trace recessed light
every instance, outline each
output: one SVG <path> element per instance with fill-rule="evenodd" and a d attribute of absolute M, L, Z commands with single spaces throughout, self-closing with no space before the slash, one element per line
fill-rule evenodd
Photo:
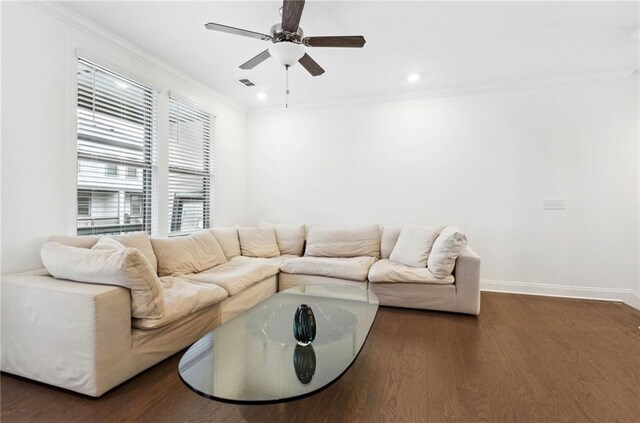
<path fill-rule="evenodd" d="M 117 87 L 122 89 L 126 89 L 130 86 L 126 82 L 118 80 L 117 79 L 114 83 Z"/>
<path fill-rule="evenodd" d="M 407 76 L 407 80 L 411 82 L 415 82 L 419 80 L 420 79 L 420 75 L 418 74 L 409 74 L 411 75 Z"/>
<path fill-rule="evenodd" d="M 267 94 L 263 92 L 258 92 L 257 94 L 256 92 L 256 97 L 260 100 L 265 100 L 267 98 Z"/>

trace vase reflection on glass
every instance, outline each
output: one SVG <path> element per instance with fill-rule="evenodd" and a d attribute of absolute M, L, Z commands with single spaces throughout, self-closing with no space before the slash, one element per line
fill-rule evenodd
<path fill-rule="evenodd" d="M 301 346 L 307 346 L 314 341 L 316 334 L 316 323 L 314 314 L 311 308 L 305 304 L 301 304 L 297 309 L 294 316 L 293 329 L 294 336 L 297 342 Z"/>
<path fill-rule="evenodd" d="M 315 373 L 316 365 L 316 356 L 312 345 L 302 346 L 296 344 L 293 355 L 293 362 L 296 375 L 298 379 L 302 384 L 306 384 L 310 383 Z"/>

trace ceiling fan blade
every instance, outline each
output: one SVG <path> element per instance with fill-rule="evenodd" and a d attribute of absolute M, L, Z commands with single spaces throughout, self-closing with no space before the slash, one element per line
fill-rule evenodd
<path fill-rule="evenodd" d="M 240 69 L 248 70 L 253 68 L 261 63 L 267 59 L 271 56 L 268 49 L 262 52 L 246 62 L 244 64 L 240 65 Z"/>
<path fill-rule="evenodd" d="M 303 57 L 299 59 L 299 63 L 313 76 L 318 76 L 324 73 L 326 71 L 306 53 L 305 53 Z"/>
<path fill-rule="evenodd" d="M 284 0 L 283 4 L 282 21 L 282 27 L 283 31 L 294 33 L 297 32 L 300 23 L 301 17 L 305 2 L 304 0 Z"/>
<path fill-rule="evenodd" d="M 305 37 L 303 40 L 304 45 L 310 47 L 331 47 L 362 48 L 366 42 L 365 38 L 362 36 L 322 36 L 318 37 Z"/>
<path fill-rule="evenodd" d="M 264 40 L 271 40 L 271 36 L 264 34 L 242 29 L 224 25 L 215 23 L 208 23 L 204 26 L 210 30 L 249 37 Z"/>

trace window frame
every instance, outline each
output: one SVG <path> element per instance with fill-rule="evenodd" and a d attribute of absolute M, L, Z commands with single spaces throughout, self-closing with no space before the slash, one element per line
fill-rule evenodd
<path fill-rule="evenodd" d="M 74 70 L 78 76 L 82 64 L 91 68 L 94 73 L 98 70 L 143 91 L 143 99 L 140 105 L 138 115 L 141 120 L 142 138 L 142 160 L 137 164 L 132 165 L 127 161 L 119 163 L 115 156 L 91 156 L 85 152 L 81 152 L 79 146 L 81 140 L 87 141 L 85 136 L 81 133 L 79 110 L 92 111 L 81 105 L 80 100 L 81 81 L 79 76 L 75 79 L 74 90 L 76 97 L 73 105 L 75 118 L 75 152 L 78 165 L 78 172 L 76 178 L 76 235 L 82 235 L 116 233 L 123 233 L 141 230 L 151 235 L 155 226 L 154 217 L 154 212 L 157 208 L 157 190 L 155 178 L 156 159 L 159 137 L 159 91 L 143 80 L 131 78 L 117 66 L 113 67 L 109 64 L 103 65 L 101 60 L 94 60 L 91 55 L 87 57 L 77 53 L 74 62 Z M 89 230 L 80 226 L 80 219 L 92 218 L 92 205 L 94 193 L 107 190 L 98 186 L 91 188 L 80 185 L 80 160 L 90 160 L 105 161 L 104 178 L 122 179 L 125 184 L 141 177 L 142 193 L 134 193 L 140 196 L 142 221 L 141 228 L 134 228 L 127 230 L 125 202 L 123 198 L 130 194 L 130 188 L 120 187 L 118 198 L 118 224 L 114 224 L 109 230 L 104 230 L 97 226 L 92 226 Z M 90 193 L 89 200 L 89 215 L 80 215 L 79 210 L 80 205 L 78 198 L 81 192 Z M 94 75 L 94 91 L 91 98 L 96 105 L 95 77 Z M 103 116 L 125 120 L 116 115 L 104 114 Z M 131 168 L 135 169 L 136 176 L 128 175 Z M 115 174 L 109 171 L 109 163 L 115 168 Z M 138 169 L 142 170 L 142 175 L 138 174 Z"/>
<path fill-rule="evenodd" d="M 195 231 L 181 231 L 185 203 L 202 202 L 202 220 L 203 230 L 213 226 L 214 200 L 215 184 L 215 128 L 216 116 L 207 111 L 205 107 L 169 92 L 168 99 L 168 114 L 166 118 L 171 128 L 173 115 L 172 110 L 172 102 L 176 103 L 177 114 L 175 118 L 180 119 L 179 106 L 188 108 L 205 118 L 206 132 L 203 128 L 203 133 L 209 134 L 203 140 L 202 169 L 196 169 L 191 167 L 171 165 L 171 144 L 179 144 L 179 136 L 173 142 L 170 129 L 167 138 L 167 155 L 168 159 L 167 174 L 167 198 L 170 205 L 168 212 L 168 237 L 187 235 Z M 178 174 L 202 178 L 202 196 L 187 192 L 175 193 L 171 199 L 171 174 Z M 181 217 L 179 222 L 174 219 L 174 213 L 178 213 Z M 175 133 L 178 134 L 178 126 Z M 175 125 L 179 125 L 178 120 Z"/>

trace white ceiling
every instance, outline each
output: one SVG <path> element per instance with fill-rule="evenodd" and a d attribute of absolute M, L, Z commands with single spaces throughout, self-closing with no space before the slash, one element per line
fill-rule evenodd
<path fill-rule="evenodd" d="M 454 88 L 551 78 L 561 78 L 636 69 L 639 61 L 638 39 L 631 35 L 639 29 L 640 5 L 635 2 L 332 2 L 308 0 L 300 24 L 306 35 L 365 35 L 367 43 L 363 49 L 309 48 L 308 52 L 327 72 L 321 76 L 313 78 L 299 65 L 290 70 L 291 104 L 318 103 L 373 96 L 395 95 L 400 93 L 445 88 Z M 239 65 L 268 47 L 271 43 L 207 30 L 202 25 L 210 21 L 266 33 L 279 19 L 280 2 L 177 2 L 84 1 L 63 3 L 68 7 L 160 58 L 246 107 L 275 106 L 283 103 L 285 73 L 272 58 L 251 71 L 238 70 Z M 234 80 L 246 76 L 260 86 L 247 89 Z M 411 73 L 419 73 L 422 77 L 417 83 L 409 83 L 405 77 Z M 261 102 L 255 95 L 257 91 L 265 91 L 269 97 Z"/>

